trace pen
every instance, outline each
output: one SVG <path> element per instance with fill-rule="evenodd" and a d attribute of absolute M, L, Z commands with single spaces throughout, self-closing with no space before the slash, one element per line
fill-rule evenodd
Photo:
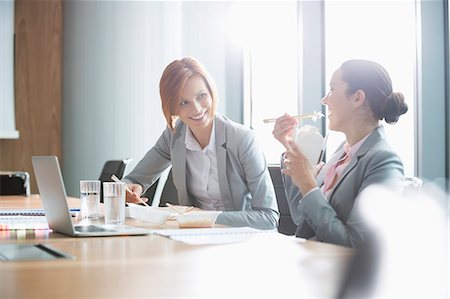
<path fill-rule="evenodd" d="M 70 208 L 69 210 L 71 217 L 77 217 L 78 213 L 80 213 L 81 209 L 80 211 L 80 208 Z"/>

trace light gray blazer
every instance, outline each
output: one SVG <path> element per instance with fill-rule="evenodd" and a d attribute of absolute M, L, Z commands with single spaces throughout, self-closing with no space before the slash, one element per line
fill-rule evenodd
<path fill-rule="evenodd" d="M 359 213 L 358 209 L 354 208 L 357 197 L 364 188 L 372 184 L 386 184 L 399 186 L 403 178 L 403 166 L 401 160 L 392 150 L 385 139 L 383 127 L 379 127 L 371 133 L 358 150 L 345 169 L 327 199 L 321 190 L 315 190 L 303 197 L 296 185 L 294 185 L 290 177 L 283 175 L 283 180 L 292 218 L 297 225 L 296 236 L 304 238 L 310 238 L 314 237 L 318 240 L 350 247 L 355 247 L 363 241 L 367 233 L 367 229 Z M 316 179 L 318 186 L 322 187 L 326 169 L 334 162 L 338 160 L 344 155 L 343 143 L 330 160 L 322 169 Z"/>
<path fill-rule="evenodd" d="M 278 226 L 279 214 L 274 190 L 263 152 L 256 142 L 253 131 L 218 114 L 215 117 L 215 125 L 217 162 L 219 181 L 219 186 L 225 210 L 218 217 L 216 223 L 231 226 L 248 226 L 261 229 L 273 229 Z M 195 205 L 196 201 L 189 193 L 186 186 L 186 148 L 185 143 L 186 125 L 179 120 L 174 133 L 168 128 L 164 131 L 155 145 L 144 157 L 123 181 L 140 184 L 145 191 L 158 179 L 163 171 L 172 165 L 173 180 L 178 192 L 179 205 Z"/>

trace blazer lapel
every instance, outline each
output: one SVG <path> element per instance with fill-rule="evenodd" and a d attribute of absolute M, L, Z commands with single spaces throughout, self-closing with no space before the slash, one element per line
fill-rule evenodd
<path fill-rule="evenodd" d="M 227 153 L 226 136 L 226 125 L 225 120 L 219 116 L 215 116 L 215 128 L 216 146 L 217 164 L 218 170 L 219 186 L 221 195 L 225 210 L 233 210 L 233 206 L 231 194 L 229 189 L 229 185 L 226 170 Z"/>
<path fill-rule="evenodd" d="M 341 182 L 352 169 L 356 166 L 360 156 L 359 154 L 358 154 L 353 157 L 352 157 L 350 161 L 343 171 L 341 175 L 339 177 L 333 188 L 329 197 L 330 201 L 331 200 L 336 189 L 337 189 Z"/>
<path fill-rule="evenodd" d="M 324 180 L 327 169 L 328 171 L 329 166 L 336 162 L 344 155 L 344 151 L 343 146 L 345 143 L 344 141 L 338 148 L 335 152 L 332 157 L 321 170 L 317 176 L 316 179 L 317 184 L 319 188 L 324 184 Z"/>
<path fill-rule="evenodd" d="M 185 125 L 180 125 L 175 132 L 172 157 L 173 157 L 172 164 L 172 172 L 174 183 L 176 183 L 178 195 L 179 205 L 193 205 L 190 201 L 187 193 L 186 180 L 186 147 L 185 143 L 186 127 Z"/>
<path fill-rule="evenodd" d="M 335 185 L 330 195 L 330 199 L 332 198 L 335 191 L 338 187 L 342 181 L 347 175 L 357 164 L 360 158 L 366 154 L 369 149 L 373 147 L 374 143 L 375 145 L 383 135 L 383 127 L 378 127 L 371 133 L 361 146 L 356 153 L 351 159 L 351 160 L 347 166 L 343 171 L 341 175 Z"/>

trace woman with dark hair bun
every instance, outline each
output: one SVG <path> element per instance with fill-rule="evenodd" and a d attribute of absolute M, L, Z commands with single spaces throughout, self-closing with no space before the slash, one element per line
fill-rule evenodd
<path fill-rule="evenodd" d="M 396 123 L 400 115 L 406 113 L 408 109 L 403 94 L 393 91 L 390 77 L 385 69 L 377 63 L 366 60 L 350 60 L 343 63 L 339 69 L 335 71 L 331 79 L 329 92 L 320 102 L 328 107 L 329 129 L 344 133 L 347 139 L 337 150 L 326 165 L 322 163 L 315 167 L 311 166 L 306 158 L 292 138 L 292 134 L 298 122 L 295 118 L 286 114 L 277 119 L 273 132 L 274 137 L 284 145 L 287 150 L 283 155 L 282 164 L 283 180 L 292 218 L 297 225 L 296 237 L 309 238 L 350 247 L 355 247 L 362 243 L 368 234 L 362 218 L 355 206 L 355 202 L 363 189 L 372 184 L 386 184 L 398 186 L 404 178 L 402 161 L 388 145 L 380 119 L 390 124 Z"/>
<path fill-rule="evenodd" d="M 397 123 L 399 116 L 407 112 L 408 108 L 406 103 L 405 103 L 403 94 L 398 92 L 393 92 L 392 87 L 392 83 L 390 77 L 384 68 L 380 65 L 374 62 L 365 60 L 350 60 L 343 63 L 340 68 L 342 72 L 342 78 L 347 84 L 347 92 L 349 93 L 357 91 L 359 89 L 363 91 L 373 114 L 378 120 L 384 120 L 390 124 Z"/>

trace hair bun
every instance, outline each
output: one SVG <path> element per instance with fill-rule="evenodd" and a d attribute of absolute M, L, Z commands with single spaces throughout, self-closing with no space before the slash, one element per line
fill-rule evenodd
<path fill-rule="evenodd" d="M 399 116 L 404 114 L 408 111 L 408 107 L 405 101 L 404 96 L 402 93 L 398 92 L 393 92 L 385 99 L 384 104 L 384 108 L 382 112 L 383 115 L 381 119 L 384 118 L 387 123 L 392 124 L 397 122 L 399 118 Z"/>

